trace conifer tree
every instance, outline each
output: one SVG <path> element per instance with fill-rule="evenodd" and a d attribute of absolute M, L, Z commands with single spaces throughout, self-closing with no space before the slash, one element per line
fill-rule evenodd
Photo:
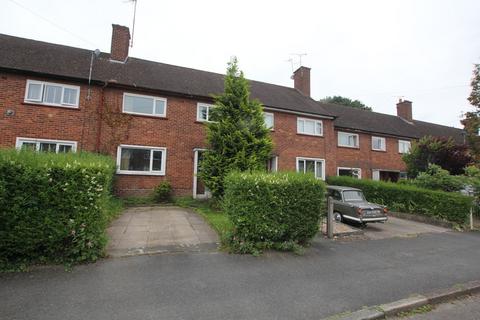
<path fill-rule="evenodd" d="M 224 192 L 223 185 L 225 176 L 232 171 L 244 171 L 265 170 L 267 161 L 270 155 L 273 146 L 269 132 L 264 123 L 263 108 L 260 102 L 255 100 L 250 100 L 249 83 L 244 77 L 243 72 L 239 71 L 237 59 L 233 58 L 228 66 L 225 78 L 224 93 L 215 97 L 215 106 L 210 111 L 210 121 L 207 125 L 207 137 L 208 149 L 204 155 L 199 174 L 207 187 L 215 198 L 221 198 Z"/>

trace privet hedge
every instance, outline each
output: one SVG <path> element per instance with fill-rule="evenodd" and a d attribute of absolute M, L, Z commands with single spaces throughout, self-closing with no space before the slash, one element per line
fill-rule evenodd
<path fill-rule="evenodd" d="M 96 260 L 102 252 L 106 243 L 105 230 L 109 217 L 112 212 L 110 193 L 115 167 L 114 162 L 108 157 L 89 154 L 57 154 L 10 150 L 0 150 L 0 266 L 35 263 L 44 261 L 70 263 Z"/>
<path fill-rule="evenodd" d="M 458 193 L 438 191 L 424 189 L 409 185 L 387 182 L 367 180 L 361 180 L 349 177 L 330 177 L 326 180 L 332 185 L 348 186 L 361 189 L 364 193 L 368 201 L 385 205 L 394 211 L 425 215 L 461 224 L 464 224 L 467 220 L 472 202 L 472 198 Z"/>
<path fill-rule="evenodd" d="M 293 173 L 240 173 L 236 172 L 228 175 L 225 181 L 225 194 L 223 200 L 223 207 L 234 226 L 234 230 L 231 236 L 230 246 L 233 251 L 242 253 L 246 252 L 253 253 L 264 248 L 293 249 L 297 246 L 306 244 L 318 232 L 320 219 L 323 212 L 325 188 L 324 182 L 314 178 L 313 175 L 308 175 Z"/>

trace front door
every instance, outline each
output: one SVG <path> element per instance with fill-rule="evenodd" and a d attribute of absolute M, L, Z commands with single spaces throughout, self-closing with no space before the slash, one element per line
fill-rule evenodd
<path fill-rule="evenodd" d="M 203 157 L 205 150 L 201 149 L 195 149 L 194 152 L 194 166 L 193 189 L 193 197 L 196 198 L 207 198 L 209 195 L 208 189 L 205 186 L 202 180 L 198 175 L 201 170 L 201 165 L 203 158 Z"/>

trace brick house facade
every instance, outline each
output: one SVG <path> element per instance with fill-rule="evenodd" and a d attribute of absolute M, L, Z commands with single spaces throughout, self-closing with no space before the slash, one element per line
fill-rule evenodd
<path fill-rule="evenodd" d="M 97 57 L 91 51 L 1 35 L 0 42 L 4 49 L 0 55 L 0 147 L 29 147 L 37 149 L 87 151 L 108 154 L 117 159 L 118 171 L 115 186 L 118 195 L 143 195 L 149 193 L 162 180 L 169 179 L 177 195 L 204 195 L 201 184 L 195 177 L 202 151 L 206 148 L 202 108 L 207 108 L 212 103 L 211 94 L 223 92 L 223 75 L 162 64 L 128 57 L 129 28 L 113 25 L 112 54 L 102 53 Z M 387 115 L 340 106 L 319 103 L 310 98 L 310 68 L 301 67 L 294 74 L 295 89 L 250 80 L 252 95 L 264 104 L 266 113 L 273 117 L 272 137 L 274 144 L 271 167 L 278 170 L 301 171 L 313 170 L 319 178 L 340 174 L 357 174 L 363 178 L 386 179 L 396 180 L 405 169 L 399 150 L 399 141 L 415 140 L 426 134 L 454 137 L 459 142 L 462 138 L 462 130 L 411 120 L 411 102 L 399 102 L 398 114 L 403 117 Z M 384 150 L 372 150 L 372 137 L 381 137 L 385 145 Z"/>

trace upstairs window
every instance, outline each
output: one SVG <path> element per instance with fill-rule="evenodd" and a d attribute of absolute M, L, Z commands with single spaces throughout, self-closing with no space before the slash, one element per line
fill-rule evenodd
<path fill-rule="evenodd" d="M 51 140 L 43 139 L 21 138 L 17 138 L 16 147 L 21 150 L 27 150 L 43 152 L 64 153 L 71 152 L 75 152 L 76 150 L 77 143 L 73 141 L 69 141 Z"/>
<path fill-rule="evenodd" d="M 325 160 L 323 159 L 309 158 L 300 158 L 300 157 L 296 159 L 297 161 L 297 172 L 302 173 L 308 173 L 313 174 L 316 178 L 325 180 Z"/>
<path fill-rule="evenodd" d="M 268 129 L 273 130 L 274 128 L 274 114 L 272 113 L 266 113 L 266 112 L 262 115 L 264 115 L 264 119 L 265 125 Z"/>
<path fill-rule="evenodd" d="M 411 146 L 411 142 L 409 141 L 404 140 L 400 140 L 398 141 L 399 149 L 399 153 L 403 153 L 401 154 L 408 153 L 410 150 Z"/>
<path fill-rule="evenodd" d="M 297 133 L 311 135 L 318 136 L 322 136 L 323 134 L 323 123 L 321 120 L 317 120 L 302 118 L 297 118 Z"/>
<path fill-rule="evenodd" d="M 43 104 L 52 106 L 71 107 L 77 108 L 79 104 L 80 87 L 55 83 L 46 82 L 31 80 L 27 80 L 25 98 L 25 102 Z"/>
<path fill-rule="evenodd" d="M 210 110 L 215 106 L 208 104 L 202 103 L 198 103 L 197 106 L 197 121 L 204 122 L 210 122 Z"/>
<path fill-rule="evenodd" d="M 379 151 L 386 151 L 386 139 L 383 137 L 377 137 L 373 136 L 372 139 L 372 150 Z"/>
<path fill-rule="evenodd" d="M 147 115 L 161 117 L 166 117 L 167 99 L 165 98 L 157 97 L 140 95 L 128 93 L 124 93 L 123 102 L 123 112 L 133 114 Z"/>
<path fill-rule="evenodd" d="M 343 132 L 338 132 L 338 146 L 356 148 L 360 147 L 359 146 L 359 136 L 360 135 L 351 133 Z"/>

